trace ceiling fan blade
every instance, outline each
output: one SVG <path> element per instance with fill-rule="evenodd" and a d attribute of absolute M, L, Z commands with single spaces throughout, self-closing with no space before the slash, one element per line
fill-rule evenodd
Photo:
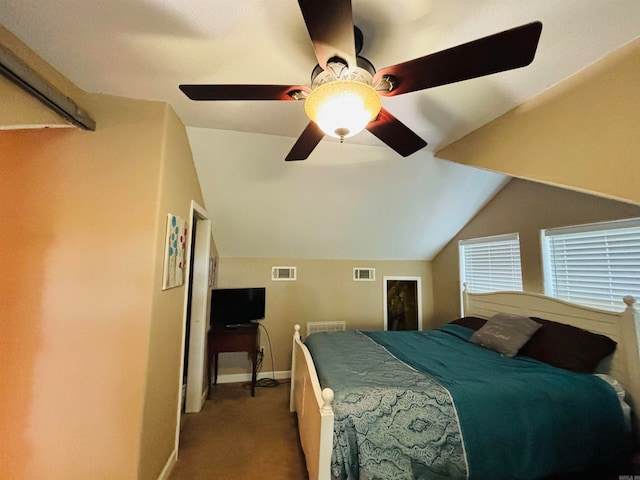
<path fill-rule="evenodd" d="M 308 157 L 324 136 L 324 133 L 315 122 L 310 121 L 298 139 L 285 159 L 285 161 L 294 161 L 307 159 Z"/>
<path fill-rule="evenodd" d="M 385 76 L 391 76 L 395 82 L 394 88 L 387 92 L 381 91 L 381 95 L 392 96 L 447 84 L 526 66 L 533 61 L 542 29 L 542 22 L 533 22 L 429 55 L 382 69 L 377 72 L 374 79 L 374 85 Z"/>
<path fill-rule="evenodd" d="M 327 62 L 331 57 L 339 57 L 346 61 L 351 68 L 356 67 L 356 58 L 354 32 L 352 13 L 351 0 L 298 0 L 299 5 L 312 42 L 319 65 L 326 70 Z"/>
<path fill-rule="evenodd" d="M 382 108 L 377 118 L 369 123 L 366 128 L 370 132 L 377 137 L 402 156 L 406 157 L 414 153 L 427 145 L 427 143 L 408 127 L 391 114 L 386 109 Z"/>
<path fill-rule="evenodd" d="M 305 92 L 309 94 L 310 90 L 307 86 L 271 85 L 247 85 L 243 84 L 199 85 L 184 85 L 179 85 L 180 90 L 188 97 L 192 100 L 289 100 L 296 100 L 295 92 Z"/>

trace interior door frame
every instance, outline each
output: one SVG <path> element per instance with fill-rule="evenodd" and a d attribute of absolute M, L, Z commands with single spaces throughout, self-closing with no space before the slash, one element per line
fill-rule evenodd
<path fill-rule="evenodd" d="M 185 353 L 187 322 L 190 321 L 189 336 L 189 348 L 187 360 L 188 364 L 186 394 L 184 406 L 186 413 L 195 413 L 200 411 L 206 400 L 209 384 L 206 378 L 206 338 L 208 329 L 210 285 L 209 280 L 211 248 L 211 223 L 207 211 L 192 200 L 190 212 L 189 225 L 196 230 L 194 234 L 188 236 L 185 278 L 191 280 L 186 283 L 184 298 L 181 363 L 178 387 L 179 397 L 177 417 L 176 436 L 176 453 L 178 448 L 182 409 L 183 404 L 182 399 L 183 378 L 185 367 Z M 190 262 L 192 254 L 194 262 Z"/>
<path fill-rule="evenodd" d="M 383 327 L 385 331 L 388 330 L 388 309 L 387 298 L 388 288 L 387 284 L 389 280 L 395 280 L 412 281 L 416 282 L 417 306 L 418 322 L 417 326 L 418 330 L 422 330 L 422 318 L 423 314 L 422 303 L 422 280 L 421 276 L 383 276 L 383 302 L 384 322 Z"/>

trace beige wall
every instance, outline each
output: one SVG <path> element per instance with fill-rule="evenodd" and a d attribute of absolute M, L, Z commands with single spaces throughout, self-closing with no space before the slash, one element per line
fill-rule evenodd
<path fill-rule="evenodd" d="M 600 195 L 609 198 L 640 204 L 640 171 L 637 167 L 640 148 L 640 38 L 588 68 L 438 152 L 438 157 L 507 174 L 513 176 Z M 535 61 L 528 68 L 535 69 Z"/>
<path fill-rule="evenodd" d="M 167 213 L 171 213 L 189 221 L 192 199 L 203 208 L 204 204 L 185 128 L 171 108 L 165 105 L 162 138 L 158 145 L 161 151 L 160 162 L 160 175 L 157 179 L 156 191 L 157 211 L 155 230 L 154 268 L 152 298 L 151 323 L 149 333 L 149 346 L 141 441 L 139 479 L 157 479 L 175 447 L 175 439 L 179 394 L 178 386 L 181 382 L 180 370 L 182 358 L 182 345 L 185 286 L 162 291 L 162 277 Z M 211 253 L 216 254 L 215 244 L 212 239 Z"/>
<path fill-rule="evenodd" d="M 430 263 L 425 261 L 371 261 L 240 258 L 222 258 L 219 263 L 217 287 L 266 287 L 266 319 L 260 323 L 267 329 L 273 347 L 275 371 L 290 371 L 290 362 L 293 327 L 297 323 L 302 325 L 304 335 L 306 322 L 345 320 L 349 329 L 382 329 L 384 316 L 383 305 L 383 276 L 420 276 L 422 280 L 423 310 L 423 329 L 429 326 L 424 319 L 430 319 L 433 305 Z M 226 354 L 221 356 L 219 374 L 248 373 L 249 364 L 245 354 Z M 297 281 L 271 281 L 271 266 L 297 266 Z M 352 281 L 353 267 L 376 267 L 376 280 L 372 282 L 356 282 Z M 272 371 L 270 355 L 267 350 L 263 371 Z M 263 334 L 261 344 L 268 346 L 268 342 Z"/>
<path fill-rule="evenodd" d="M 0 97 L 2 104 L 0 111 L 0 129 L 13 128 L 35 128 L 43 126 L 56 127 L 71 127 L 70 123 L 54 112 L 22 89 L 17 88 L 15 84 L 3 76 L 0 76 Z M 36 65 L 40 74 L 44 76 L 52 86 L 74 100 L 82 98 L 84 94 L 78 88 L 49 66 L 40 61 L 37 55 L 10 32 L 0 24 L 0 45 L 9 52 L 18 57 L 28 65 Z M 6 108 L 9 104 L 12 108 Z"/>
<path fill-rule="evenodd" d="M 462 229 L 432 261 L 434 284 L 434 323 L 438 325 L 456 318 L 460 313 L 460 296 L 458 240 L 510 233 L 519 233 L 520 241 L 523 283 L 524 290 L 543 293 L 543 283 L 540 241 L 540 229 L 573 225 L 626 218 L 640 217 L 640 206 L 628 204 L 523 180 L 514 179 L 505 186 L 483 210 Z"/>
<path fill-rule="evenodd" d="M 3 105 L 20 105 L 20 108 L 0 108 L 0 130 L 4 129 L 25 128 L 58 127 L 63 127 L 68 128 L 73 127 L 67 121 L 57 114 L 43 105 L 40 101 L 18 88 L 11 81 L 0 75 L 0 97 Z"/>
<path fill-rule="evenodd" d="M 161 291 L 162 257 L 166 216 L 170 212 L 188 219 L 191 199 L 203 202 L 184 127 L 166 104 L 83 93 L 67 83 L 68 92 L 97 120 L 96 132 L 73 129 L 16 130 L 0 131 L 0 215 L 6 227 L 0 243 L 4 279 L 0 296 L 0 469 L 2 478 L 33 480 L 98 479 L 102 480 L 157 479 L 173 452 L 177 419 L 185 287 Z M 34 67 L 47 77 L 52 71 L 46 64 L 27 55 Z M 3 108 L 21 108 L 21 104 L 5 104 Z"/>

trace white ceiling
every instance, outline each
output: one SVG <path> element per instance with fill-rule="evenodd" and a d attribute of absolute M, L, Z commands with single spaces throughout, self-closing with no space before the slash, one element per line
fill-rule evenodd
<path fill-rule="evenodd" d="M 283 163 L 284 157 L 308 121 L 301 102 L 191 102 L 177 88 L 180 83 L 308 84 L 316 59 L 296 0 L 110 0 L 23 0 L 1 0 L 0 17 L 5 26 L 81 88 L 93 92 L 169 102 L 188 127 L 190 138 L 207 208 L 212 216 L 216 240 L 221 256 L 380 259 L 430 259 L 504 183 L 505 177 L 434 159 L 432 153 L 582 69 L 640 35 L 640 0 L 352 0 L 354 22 L 364 33 L 363 55 L 380 69 L 539 19 L 544 27 L 536 57 L 529 67 L 382 100 L 386 108 L 430 144 L 409 158 L 400 157 L 366 131 L 339 145 L 326 137 L 306 161 Z"/>

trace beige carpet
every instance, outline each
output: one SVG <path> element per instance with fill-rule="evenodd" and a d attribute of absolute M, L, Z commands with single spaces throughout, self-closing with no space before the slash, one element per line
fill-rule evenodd
<path fill-rule="evenodd" d="M 221 384 L 214 386 L 209 399 L 200 413 L 184 415 L 180 439 L 179 458 L 169 480 L 194 480 L 207 479 L 242 480 L 247 479 L 304 480 L 308 478 L 303 454 L 300 447 L 295 416 L 289 412 L 289 383 L 269 388 L 257 388 L 255 397 L 250 397 L 250 391 L 243 388 L 241 384 Z"/>

